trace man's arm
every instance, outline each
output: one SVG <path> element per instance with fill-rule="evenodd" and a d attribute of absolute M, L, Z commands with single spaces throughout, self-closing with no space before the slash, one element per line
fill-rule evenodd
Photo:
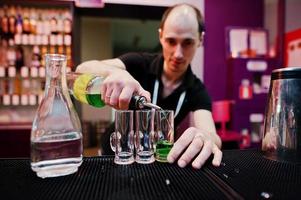
<path fill-rule="evenodd" d="M 126 68 L 124 64 L 120 59 L 116 58 L 114 59 L 109 59 L 100 61 L 96 60 L 93 60 L 84 62 L 77 66 L 76 71 L 77 72 L 82 73 L 86 73 L 97 74 L 106 77 L 111 74 L 118 70 L 125 70 Z"/>
<path fill-rule="evenodd" d="M 99 75 L 105 77 L 105 79 L 102 84 L 100 90 L 102 100 L 108 105 L 117 109 L 128 109 L 131 98 L 134 94 L 140 95 L 146 97 L 149 102 L 150 100 L 150 93 L 144 90 L 139 83 L 139 82 L 134 79 L 126 70 L 125 64 L 119 59 L 115 58 L 116 59 L 111 59 L 100 61 L 95 60 L 89 61 L 84 62 L 77 67 L 76 72 L 81 73 L 86 73 Z"/>
<path fill-rule="evenodd" d="M 209 135 L 213 142 L 220 148 L 222 146 L 220 137 L 217 134 L 214 121 L 213 120 L 212 114 L 210 111 L 206 110 L 195 110 L 197 111 L 193 112 L 194 126 L 199 129 L 207 132 L 211 134 Z"/>
<path fill-rule="evenodd" d="M 216 133 L 215 127 L 211 112 L 206 110 L 198 110 L 193 113 L 194 123 L 195 127 L 191 127 L 186 130 L 182 135 L 175 143 L 173 147 L 168 156 L 168 161 L 171 163 L 178 159 L 178 164 L 180 167 L 184 167 L 192 161 L 192 166 L 197 169 L 201 168 L 206 161 L 212 153 L 214 156 L 212 162 L 213 166 L 219 166 L 222 158 L 221 145 L 221 141 L 219 137 Z"/>

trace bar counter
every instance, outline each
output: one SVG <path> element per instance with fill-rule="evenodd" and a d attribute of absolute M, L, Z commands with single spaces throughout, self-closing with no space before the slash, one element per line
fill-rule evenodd
<path fill-rule="evenodd" d="M 257 150 L 227 150 L 223 152 L 223 160 L 220 167 L 213 167 L 209 162 L 200 170 L 196 170 L 190 167 L 181 168 L 174 164 L 161 163 L 157 162 L 145 165 L 135 163 L 131 165 L 116 165 L 113 161 L 113 157 L 109 156 L 93 157 L 85 157 L 82 164 L 77 173 L 71 175 L 54 178 L 48 178 L 44 179 L 37 177 L 30 167 L 30 159 L 0 159 L 0 189 L 1 199 L 57 199 L 61 200 L 66 199 L 98 199 L 127 199 L 135 200 L 148 199 L 152 200 L 157 199 L 245 199 L 301 199 L 301 163 L 277 162 L 272 160 L 266 159 L 262 152 Z"/>

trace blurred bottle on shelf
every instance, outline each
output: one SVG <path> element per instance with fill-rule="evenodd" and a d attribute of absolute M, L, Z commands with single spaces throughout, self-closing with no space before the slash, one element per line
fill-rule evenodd
<path fill-rule="evenodd" d="M 8 39 L 9 29 L 9 20 L 7 12 L 8 12 L 8 7 L 5 5 L 3 8 L 3 15 L 1 17 L 1 32 L 2 38 L 7 39 Z"/>
<path fill-rule="evenodd" d="M 16 11 L 14 6 L 11 6 L 9 9 L 9 29 L 10 39 L 16 32 Z"/>
<path fill-rule="evenodd" d="M 24 67 L 21 67 L 20 73 L 22 85 L 22 94 L 26 94 L 27 95 L 31 92 L 32 88 L 31 87 L 31 83 L 29 77 L 29 68 L 26 66 L 22 66 Z"/>
<path fill-rule="evenodd" d="M 28 8 L 24 8 L 23 11 L 23 33 L 25 34 L 29 34 L 30 32 L 30 25 L 29 12 Z"/>
<path fill-rule="evenodd" d="M 0 96 L 4 95 L 6 93 L 5 88 L 5 79 L 4 81 L 5 75 L 5 67 L 0 65 Z"/>
<path fill-rule="evenodd" d="M 17 12 L 16 27 L 16 35 L 18 35 L 22 34 L 23 30 L 23 20 L 21 12 L 22 12 L 21 8 L 19 5 L 17 8 Z"/>
<path fill-rule="evenodd" d="M 239 98 L 242 99 L 252 99 L 253 94 L 252 89 L 252 87 L 250 85 L 250 81 L 247 79 L 243 79 L 241 82 L 241 84 L 239 88 Z"/>

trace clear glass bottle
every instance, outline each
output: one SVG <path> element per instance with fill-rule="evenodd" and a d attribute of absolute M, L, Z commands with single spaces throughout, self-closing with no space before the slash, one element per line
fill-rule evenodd
<path fill-rule="evenodd" d="M 80 122 L 77 114 L 72 103 L 68 92 L 66 80 L 66 56 L 57 54 L 45 54 L 46 68 L 46 79 L 44 97 L 39 106 L 32 126 L 31 137 L 31 169 L 36 172 L 38 176 L 43 178 L 61 176 L 75 173 L 82 162 L 82 155 L 83 151 L 82 140 L 82 132 Z"/>

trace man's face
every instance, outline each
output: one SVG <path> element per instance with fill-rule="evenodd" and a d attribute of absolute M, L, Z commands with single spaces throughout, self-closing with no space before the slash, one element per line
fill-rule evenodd
<path fill-rule="evenodd" d="M 159 33 L 160 38 L 160 42 L 162 46 L 164 59 L 165 59 L 165 71 L 174 73 L 183 74 L 186 70 L 194 55 L 196 50 L 200 45 L 200 36 L 198 32 L 198 24 L 196 18 L 193 14 L 181 13 L 180 14 L 175 10 L 170 13 L 165 22 L 163 29 Z"/>

